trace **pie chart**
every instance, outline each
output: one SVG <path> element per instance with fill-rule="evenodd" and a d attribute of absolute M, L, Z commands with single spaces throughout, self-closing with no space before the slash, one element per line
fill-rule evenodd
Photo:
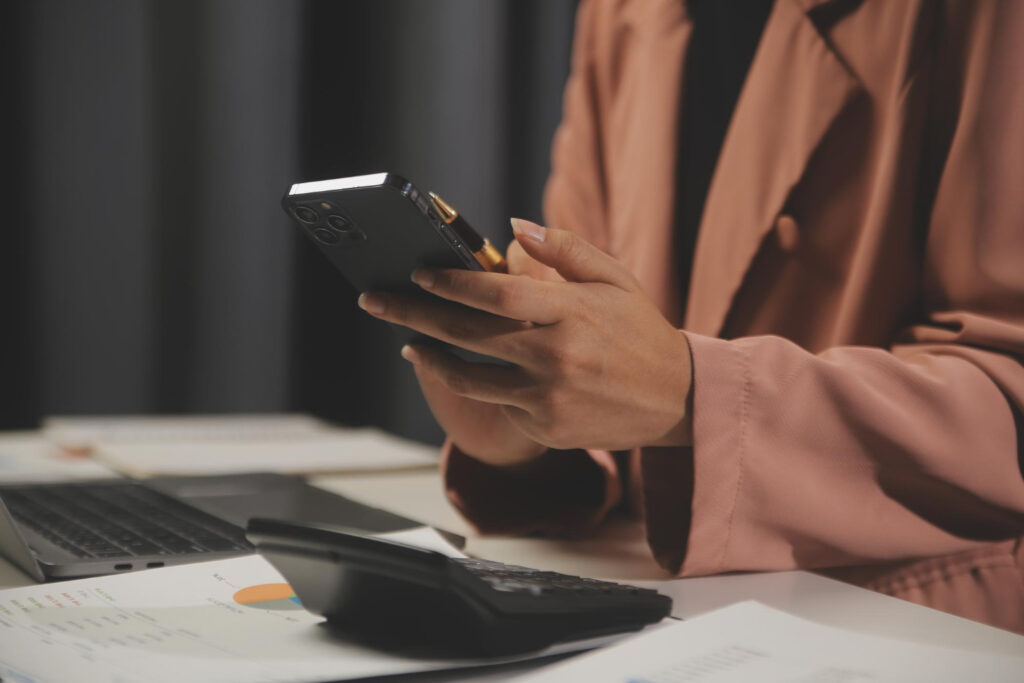
<path fill-rule="evenodd" d="M 271 610 L 300 610 L 304 608 L 289 584 L 285 583 L 270 583 L 250 586 L 239 590 L 233 594 L 233 598 L 236 603 L 251 608 Z"/>

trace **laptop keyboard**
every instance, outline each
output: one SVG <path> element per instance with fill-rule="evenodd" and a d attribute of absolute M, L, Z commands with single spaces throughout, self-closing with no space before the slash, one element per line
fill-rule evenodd
<path fill-rule="evenodd" d="M 243 530 L 152 489 L 132 483 L 47 485 L 0 490 L 0 497 L 18 523 L 30 528 L 48 540 L 80 558 L 112 558 L 130 556 L 173 555 L 246 550 L 253 548 L 245 539 Z"/>

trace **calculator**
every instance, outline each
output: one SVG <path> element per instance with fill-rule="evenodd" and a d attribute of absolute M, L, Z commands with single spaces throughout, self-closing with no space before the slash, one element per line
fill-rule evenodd
<path fill-rule="evenodd" d="M 558 644 L 638 630 L 670 615 L 672 599 L 650 589 L 477 559 L 448 557 L 441 553 L 328 525 L 256 518 L 249 522 L 246 535 L 256 548 L 288 581 L 306 610 L 326 617 L 328 626 L 344 636 L 380 648 L 453 656 L 493 656 L 521 654 Z"/>

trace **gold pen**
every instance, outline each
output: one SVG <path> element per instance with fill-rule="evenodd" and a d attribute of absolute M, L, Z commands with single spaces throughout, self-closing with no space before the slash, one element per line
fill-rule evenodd
<path fill-rule="evenodd" d="M 494 247 L 487 238 L 481 236 L 460 216 L 458 212 L 434 192 L 427 193 L 439 217 L 443 220 L 474 255 L 477 261 L 486 271 L 493 272 L 508 273 L 508 265 L 499 250 Z"/>

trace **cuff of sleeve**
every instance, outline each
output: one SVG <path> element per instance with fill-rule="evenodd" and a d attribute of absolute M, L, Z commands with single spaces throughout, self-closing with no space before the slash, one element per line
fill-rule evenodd
<path fill-rule="evenodd" d="M 518 535 L 532 533 L 559 536 L 578 534 L 598 524 L 622 498 L 622 486 L 615 460 L 610 452 L 574 450 L 567 451 L 551 450 L 528 464 L 513 468 L 491 466 L 464 454 L 449 439 L 442 449 L 441 470 L 447 496 L 456 509 L 481 533 Z"/>
<path fill-rule="evenodd" d="M 684 575 L 699 575 L 721 572 L 725 566 L 733 524 L 733 519 L 742 478 L 750 409 L 751 377 L 749 350 L 741 344 L 686 332 L 693 361 L 693 494 L 690 525 L 685 556 L 680 573 Z"/>

